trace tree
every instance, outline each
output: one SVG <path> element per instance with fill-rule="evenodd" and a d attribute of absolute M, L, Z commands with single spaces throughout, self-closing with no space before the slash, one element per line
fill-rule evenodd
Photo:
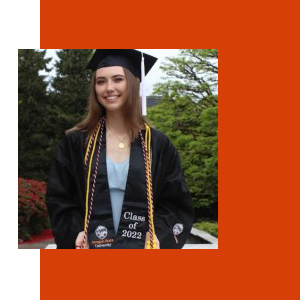
<path fill-rule="evenodd" d="M 154 95 L 162 98 L 161 104 L 149 109 L 149 119 L 153 125 L 167 134 L 179 152 L 186 180 L 195 206 L 200 208 L 196 217 L 200 218 L 204 217 L 217 218 L 218 188 L 218 98 L 216 93 L 218 65 L 217 67 L 218 50 L 212 49 L 201 50 L 197 49 L 188 49 L 180 51 L 179 57 L 173 58 L 169 58 L 162 68 L 166 73 L 169 79 L 167 82 L 156 84 L 154 91 Z"/>
<path fill-rule="evenodd" d="M 53 89 L 52 96 L 52 113 L 56 116 L 55 129 L 58 134 L 56 139 L 61 139 L 66 129 L 69 129 L 81 121 L 86 112 L 88 95 L 91 76 L 91 71 L 86 68 L 87 64 L 93 53 L 93 50 L 87 49 L 65 49 L 57 52 L 59 59 L 55 65 L 57 72 L 52 84 Z"/>
<path fill-rule="evenodd" d="M 48 179 L 51 164 L 55 150 L 64 134 L 65 130 L 72 127 L 83 118 L 87 104 L 89 82 L 91 75 L 91 71 L 86 69 L 87 64 L 92 54 L 93 50 L 71 50 L 67 49 L 58 51 L 59 60 L 55 65 L 57 73 L 52 82 L 51 90 L 47 93 L 47 83 L 44 76 L 38 74 L 42 70 L 51 71 L 47 67 L 47 63 L 52 59 L 45 59 L 45 55 L 46 51 L 28 50 L 19 50 L 19 176 L 32 179 L 40 180 L 44 180 Z"/>
<path fill-rule="evenodd" d="M 169 81 L 157 84 L 153 94 L 168 98 L 173 101 L 175 96 L 185 96 L 194 102 L 199 102 L 199 107 L 203 108 L 216 105 L 218 100 L 215 89 L 216 89 L 218 81 L 218 49 L 181 49 L 179 57 L 167 58 L 167 62 L 164 63 L 161 68 L 166 74 Z"/>
<path fill-rule="evenodd" d="M 19 176 L 22 177 L 37 179 L 44 178 L 46 175 L 43 169 L 44 165 L 50 160 L 44 150 L 48 147 L 48 140 L 44 132 L 45 124 L 44 124 L 48 99 L 47 92 L 47 84 L 44 77 L 38 73 L 42 70 L 51 71 L 47 68 L 47 64 L 52 59 L 45 59 L 46 50 L 42 51 L 30 49 L 20 49 L 18 52 L 18 113 L 19 117 L 18 128 Z"/>

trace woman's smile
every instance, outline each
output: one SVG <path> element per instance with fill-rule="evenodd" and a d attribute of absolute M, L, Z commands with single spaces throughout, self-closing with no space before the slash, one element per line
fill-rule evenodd
<path fill-rule="evenodd" d="M 111 101 L 118 99 L 120 96 L 121 95 L 113 95 L 115 96 L 110 96 L 104 97 L 106 100 Z"/>
<path fill-rule="evenodd" d="M 111 67 L 107 67 L 101 68 L 96 71 L 96 82 L 95 89 L 99 102 L 104 106 L 107 111 L 118 111 L 122 110 L 124 105 L 127 100 L 127 80 L 123 68 L 118 66 Z"/>

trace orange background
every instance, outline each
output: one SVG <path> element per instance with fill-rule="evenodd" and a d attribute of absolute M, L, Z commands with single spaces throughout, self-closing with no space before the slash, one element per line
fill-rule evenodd
<path fill-rule="evenodd" d="M 83 251 L 61 250 L 55 251 L 41 250 L 41 299 L 80 299 L 84 298 L 153 299 L 296 299 L 299 267 L 298 250 L 292 230 L 297 227 L 297 209 L 291 204 L 289 211 L 285 211 L 288 201 L 294 201 L 299 178 L 297 167 L 299 163 L 299 148 L 294 140 L 300 135 L 291 130 L 299 124 L 298 110 L 292 99 L 298 98 L 291 87 L 297 85 L 292 74 L 288 72 L 289 82 L 282 93 L 280 89 L 287 75 L 286 70 L 279 70 L 282 65 L 294 64 L 293 57 L 288 58 L 283 55 L 290 36 L 294 42 L 296 36 L 291 31 L 295 26 L 297 8 L 290 10 L 275 3 L 256 6 L 254 2 L 227 1 L 223 4 L 211 3 L 215 6 L 190 1 L 180 2 L 177 7 L 172 1 L 169 6 L 162 1 L 147 2 L 148 7 L 143 8 L 144 3 L 139 1 L 113 2 L 85 1 L 41 1 L 41 48 L 137 48 L 141 49 L 196 48 L 219 48 L 219 250 L 171 250 L 151 251 L 135 250 Z M 290 142 L 294 145 L 286 151 Z"/>

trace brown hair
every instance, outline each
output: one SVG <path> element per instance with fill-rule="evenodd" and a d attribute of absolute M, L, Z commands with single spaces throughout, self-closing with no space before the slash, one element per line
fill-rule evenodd
<path fill-rule="evenodd" d="M 139 88 L 140 82 L 139 78 L 134 76 L 128 69 L 124 68 L 123 67 L 127 81 L 128 98 L 124 106 L 125 120 L 128 126 L 132 140 L 138 137 L 139 130 L 145 128 L 144 123 L 149 124 L 147 120 L 141 115 L 141 100 L 139 94 Z M 95 71 L 92 77 L 90 88 L 90 91 L 88 101 L 87 114 L 82 121 L 72 128 L 66 131 L 66 134 L 76 130 L 84 130 L 88 132 L 89 137 L 95 129 L 100 119 L 106 114 L 106 110 L 98 100 L 97 95 L 95 90 L 96 78 L 96 73 Z"/>

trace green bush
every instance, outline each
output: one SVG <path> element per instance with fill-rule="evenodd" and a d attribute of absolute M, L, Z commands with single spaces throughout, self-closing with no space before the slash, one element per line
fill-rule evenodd
<path fill-rule="evenodd" d="M 41 182 L 19 178 L 18 181 L 18 235 L 19 239 L 26 240 L 32 240 L 32 235 L 37 234 L 46 229 L 50 229 L 50 222 L 45 202 L 46 184 L 45 182 Z"/>
<path fill-rule="evenodd" d="M 197 228 L 198 229 L 205 231 L 218 238 L 218 223 L 208 222 L 200 222 L 198 223 L 194 223 L 193 227 Z"/>

